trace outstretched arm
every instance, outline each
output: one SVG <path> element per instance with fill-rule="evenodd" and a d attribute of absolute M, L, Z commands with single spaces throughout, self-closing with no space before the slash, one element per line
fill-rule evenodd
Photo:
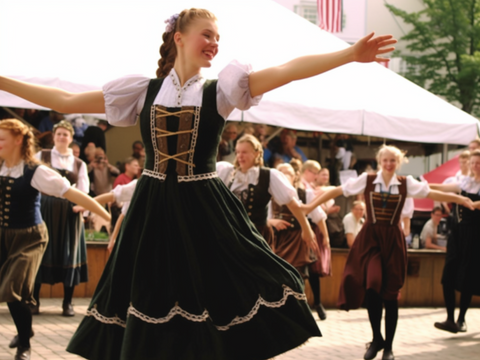
<path fill-rule="evenodd" d="M 64 198 L 76 204 L 77 204 L 90 211 L 97 214 L 108 221 L 112 220 L 110 214 L 97 202 L 89 196 L 85 194 L 81 191 L 75 188 L 69 188 L 63 195 Z"/>
<path fill-rule="evenodd" d="M 447 192 L 459 193 L 461 190 L 458 184 L 452 183 L 450 184 L 429 184 L 429 186 L 432 190 L 436 190 L 440 191 Z"/>
<path fill-rule="evenodd" d="M 0 89 L 39 105 L 49 108 L 61 113 L 105 113 L 105 104 L 102 90 L 79 93 L 71 93 L 61 89 L 29 83 L 5 77 L 0 77 Z"/>
<path fill-rule="evenodd" d="M 343 194 L 343 190 L 341 186 L 337 186 L 337 187 L 325 192 L 318 196 L 313 199 L 313 201 L 308 204 L 302 206 L 303 211 L 308 214 L 309 213 L 314 209 L 324 203 L 331 199 L 335 198 Z"/>
<path fill-rule="evenodd" d="M 92 200 L 94 200 L 99 203 L 99 204 L 104 205 L 110 202 L 114 202 L 115 201 L 115 197 L 113 193 L 114 192 L 109 192 L 97 196 Z M 75 212 L 82 212 L 86 210 L 83 206 L 77 205 L 76 204 L 73 208 L 74 213 Z"/>
<path fill-rule="evenodd" d="M 454 194 L 441 192 L 441 191 L 434 190 L 430 190 L 430 191 L 427 197 L 433 200 L 449 202 L 453 202 L 459 204 L 472 210 L 474 210 L 474 204 L 470 198 Z"/>
<path fill-rule="evenodd" d="M 298 80 L 314 76 L 351 62 L 360 62 L 389 61 L 380 55 L 393 51 L 395 47 L 389 46 L 398 42 L 390 35 L 386 35 L 373 38 L 374 33 L 371 33 L 350 47 L 333 53 L 305 56 L 297 58 L 285 64 L 278 66 L 251 73 L 249 77 L 249 83 L 250 93 L 252 97 L 257 96 L 282 86 L 292 81 Z"/>
<path fill-rule="evenodd" d="M 299 223 L 301 227 L 302 231 L 302 239 L 308 244 L 315 241 L 315 236 L 308 221 L 306 216 L 295 199 L 293 199 L 286 205 L 291 212 Z"/>

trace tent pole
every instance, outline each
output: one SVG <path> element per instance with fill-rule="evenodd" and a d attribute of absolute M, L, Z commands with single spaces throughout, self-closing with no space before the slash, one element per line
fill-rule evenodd
<path fill-rule="evenodd" d="M 321 161 L 323 160 L 322 157 L 323 139 L 323 134 L 320 133 L 318 143 L 318 153 L 317 160 L 320 164 L 324 163 Z"/>
<path fill-rule="evenodd" d="M 442 155 L 442 164 L 448 161 L 448 144 L 443 144 Z"/>

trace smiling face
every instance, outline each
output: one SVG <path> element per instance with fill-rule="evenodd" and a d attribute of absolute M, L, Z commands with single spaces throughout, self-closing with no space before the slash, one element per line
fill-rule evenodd
<path fill-rule="evenodd" d="M 54 143 L 56 147 L 67 147 L 72 143 L 73 139 L 72 135 L 70 131 L 64 128 L 60 127 L 59 127 L 55 130 L 54 137 Z"/>
<path fill-rule="evenodd" d="M 184 55 L 184 59 L 187 59 L 195 67 L 201 68 L 211 66 L 211 62 L 218 52 L 218 42 L 220 38 L 216 21 L 211 19 L 197 18 L 189 25 L 185 33 L 176 32 L 175 37 L 175 41 L 177 45 L 178 53 Z"/>
<path fill-rule="evenodd" d="M 381 155 L 379 161 L 380 159 L 380 166 L 385 173 L 391 174 L 395 173 L 396 170 L 399 164 L 398 161 L 397 156 L 393 153 L 389 151 L 384 151 Z"/>
<path fill-rule="evenodd" d="M 0 129 L 0 158 L 7 159 L 11 157 L 15 152 L 15 151 L 19 151 L 19 147 L 23 141 L 22 136 L 14 136 L 11 131 L 4 129 Z"/>

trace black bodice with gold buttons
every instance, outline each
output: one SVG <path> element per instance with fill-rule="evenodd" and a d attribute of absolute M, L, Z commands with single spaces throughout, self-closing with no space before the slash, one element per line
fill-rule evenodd
<path fill-rule="evenodd" d="M 266 168 L 260 168 L 259 173 L 259 177 L 257 185 L 249 184 L 247 190 L 237 191 L 232 191 L 243 204 L 251 221 L 257 225 L 264 225 L 267 223 L 268 209 L 268 203 L 272 197 L 268 191 L 270 180 L 270 170 Z M 231 186 L 233 182 L 228 186 L 231 187 Z"/>
<path fill-rule="evenodd" d="M 38 165 L 30 166 L 25 164 L 23 177 L 13 178 L 6 176 L 0 176 L 0 227 L 18 229 L 31 227 L 40 224 L 42 221 L 40 210 L 40 195 L 39 191 L 32 187 L 30 184 Z"/>

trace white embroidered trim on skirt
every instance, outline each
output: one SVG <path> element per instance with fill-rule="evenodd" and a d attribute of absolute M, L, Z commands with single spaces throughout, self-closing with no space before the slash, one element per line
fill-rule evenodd
<path fill-rule="evenodd" d="M 100 322 L 107 324 L 111 324 L 118 325 L 122 327 L 126 328 L 126 321 L 125 321 L 121 319 L 117 316 L 113 317 L 107 317 L 102 315 L 97 311 L 96 307 L 86 311 L 86 316 L 92 316 L 97 320 Z"/>
<path fill-rule="evenodd" d="M 211 173 L 206 173 L 194 175 L 178 176 L 177 177 L 177 181 L 180 182 L 187 182 L 204 180 L 209 179 L 217 178 L 218 176 L 217 172 L 209 172 Z M 156 178 L 162 181 L 166 179 L 167 175 L 165 174 L 146 169 L 144 169 L 142 174 L 152 177 Z"/>
<path fill-rule="evenodd" d="M 271 308 L 279 308 L 285 304 L 289 296 L 293 296 L 298 300 L 306 301 L 307 299 L 305 294 L 296 292 L 287 286 L 283 285 L 284 291 L 283 296 L 279 301 L 273 302 L 266 301 L 260 296 L 251 310 L 246 316 L 241 317 L 237 316 L 229 323 L 225 325 L 214 325 L 218 330 L 223 331 L 229 330 L 233 326 L 248 322 L 257 314 L 261 305 Z M 161 324 L 169 322 L 174 316 L 179 315 L 190 321 L 197 322 L 205 322 L 209 319 L 213 322 L 208 311 L 206 310 L 200 315 L 192 314 L 184 310 L 176 304 L 165 317 L 159 318 L 153 318 L 140 312 L 131 305 L 128 309 L 127 316 L 133 315 L 134 316 L 145 322 L 153 324 Z M 126 327 L 126 322 L 117 317 L 113 317 L 109 318 L 99 314 L 95 307 L 87 311 L 86 316 L 92 316 L 97 320 L 103 323 L 119 325 L 119 326 Z"/>

